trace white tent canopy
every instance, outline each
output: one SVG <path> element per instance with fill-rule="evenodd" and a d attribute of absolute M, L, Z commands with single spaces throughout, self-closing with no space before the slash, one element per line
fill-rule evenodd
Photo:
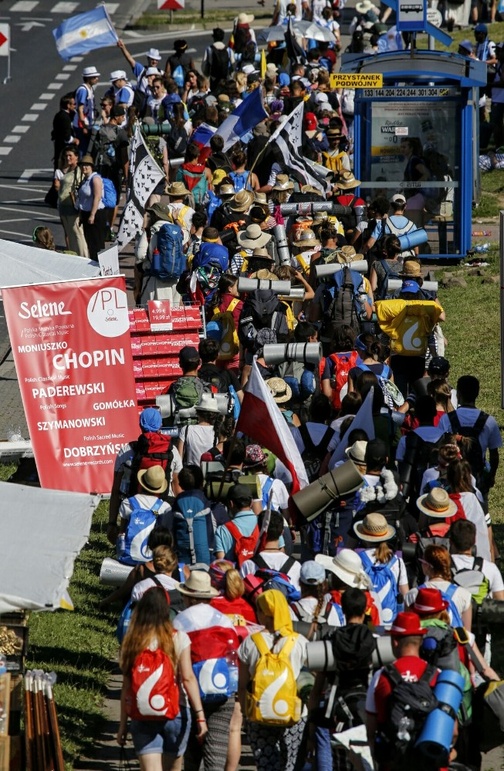
<path fill-rule="evenodd" d="M 0 499 L 2 503 L 0 518 L 0 614 L 22 609 L 31 610 L 51 610 L 61 607 L 72 575 L 75 559 L 88 540 L 93 513 L 99 501 L 98 496 L 30 487 L 0 481 Z"/>
<path fill-rule="evenodd" d="M 43 283 L 65 280 L 74 280 L 99 276 L 100 270 L 98 263 L 86 258 L 64 254 L 0 239 L 0 288 L 23 285 Z"/>

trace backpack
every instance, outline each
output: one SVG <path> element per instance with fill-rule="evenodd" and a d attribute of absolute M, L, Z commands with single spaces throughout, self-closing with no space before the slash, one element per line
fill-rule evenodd
<path fill-rule="evenodd" d="M 233 315 L 234 310 L 240 301 L 240 298 L 233 298 L 227 307 L 225 311 L 220 311 L 216 306 L 212 319 L 219 324 L 221 331 L 219 346 L 218 360 L 223 361 L 227 361 L 233 359 L 239 351 L 239 340 Z"/>
<path fill-rule="evenodd" d="M 112 180 L 102 176 L 102 184 L 103 188 L 102 197 L 102 202 L 106 208 L 114 209 L 117 204 L 117 192 L 113 183 Z"/>
<path fill-rule="evenodd" d="M 235 193 L 245 189 L 249 190 L 251 189 L 250 180 L 249 182 L 250 174 L 248 171 L 243 171 L 239 172 L 233 171 L 227 175 L 232 179 Z"/>
<path fill-rule="evenodd" d="M 178 279 L 186 269 L 186 257 L 183 250 L 183 239 L 182 230 L 179 225 L 166 222 L 161 226 L 157 232 L 157 245 L 152 254 L 151 260 L 150 275 L 158 278 L 163 281 Z"/>
<path fill-rule="evenodd" d="M 339 410 L 341 406 L 341 401 L 347 391 L 348 375 L 350 370 L 356 366 L 359 356 L 355 350 L 350 352 L 341 352 L 331 354 L 328 358 L 334 364 L 333 375 L 331 379 L 332 397 L 331 402 L 334 409 Z M 320 378 L 324 373 L 326 360 L 324 357 L 320 362 L 319 368 Z"/>
<path fill-rule="evenodd" d="M 416 500 L 421 493 L 421 483 L 425 470 L 436 465 L 438 458 L 438 450 L 444 439 L 444 435 L 439 438 L 437 442 L 430 442 L 423 439 L 414 431 L 410 431 L 405 438 L 405 448 L 404 459 L 399 463 L 400 475 L 400 480 L 402 484 L 403 495 L 416 504 Z"/>
<path fill-rule="evenodd" d="M 111 124 L 102 125 L 94 138 L 91 150 L 97 171 L 104 167 L 110 168 L 116 166 L 116 146 L 118 134 L 118 127 Z"/>
<path fill-rule="evenodd" d="M 253 558 L 259 538 L 259 529 L 257 524 L 250 536 L 244 536 L 234 522 L 228 522 L 224 525 L 231 535 L 233 539 L 237 566 L 240 568 L 246 560 Z"/>
<path fill-rule="evenodd" d="M 116 629 L 116 634 L 119 644 L 121 644 L 128 630 L 130 624 L 133 611 L 136 602 L 133 602 L 130 598 L 121 612 Z M 181 600 L 178 590 L 167 591 L 156 575 L 149 576 L 159 588 L 160 586 L 164 590 L 170 605 L 170 614 L 171 619 L 172 621 L 178 611 L 172 606 Z"/>
<path fill-rule="evenodd" d="M 134 720 L 173 720 L 179 713 L 179 690 L 173 665 L 168 655 L 158 647 L 156 650 L 144 649 L 137 656 L 134 661 L 130 676 L 131 680 L 131 686 L 127 702 L 127 715 Z"/>
<path fill-rule="evenodd" d="M 425 551 L 428 545 L 444 546 L 449 552 L 450 548 L 450 541 L 447 535 L 450 526 L 445 523 L 442 534 L 434 534 L 428 527 L 421 532 L 416 534 L 416 543 L 413 560 L 407 564 L 408 572 L 408 577 L 411 585 L 418 583 L 422 583 L 425 579 L 420 563 L 420 560 L 424 559 Z"/>
<path fill-rule="evenodd" d="M 458 609 L 453 600 L 453 596 L 458 586 L 457 584 L 451 583 L 445 591 L 439 590 L 443 600 L 449 604 L 447 610 L 450 617 L 450 625 L 453 627 L 464 627 L 464 623 Z M 422 584 L 417 588 L 424 588 L 426 584 Z"/>
<path fill-rule="evenodd" d="M 251 559 L 257 567 L 256 573 L 247 575 L 244 579 L 247 598 L 249 602 L 254 603 L 257 596 L 270 589 L 274 589 L 281 592 L 286 598 L 289 603 L 294 602 L 300 599 L 300 592 L 293 585 L 288 575 L 288 572 L 296 561 L 293 557 L 288 557 L 282 565 L 279 570 L 271 569 L 262 557 L 259 554 Z"/>
<path fill-rule="evenodd" d="M 382 609 L 382 616 L 385 624 L 390 624 L 397 614 L 398 610 L 397 596 L 398 592 L 397 582 L 391 567 L 399 561 L 395 554 L 388 563 L 373 563 L 366 551 L 360 551 L 359 555 L 362 561 L 364 570 L 371 580 L 372 584 L 372 588 L 379 598 Z"/>
<path fill-rule="evenodd" d="M 174 400 L 178 411 L 194 407 L 200 402 L 202 394 L 210 390 L 209 386 L 201 378 L 192 376 L 182 376 L 173 383 L 170 389 L 170 393 Z"/>
<path fill-rule="evenodd" d="M 218 83 L 227 78 L 230 68 L 230 61 L 229 52 L 227 47 L 221 48 L 216 48 L 213 44 L 210 48 L 211 59 L 210 57 L 210 78 Z"/>
<path fill-rule="evenodd" d="M 378 763 L 385 762 L 390 769 L 418 768 L 433 769 L 433 763 L 423 759 L 414 746 L 420 734 L 427 716 L 437 707 L 438 703 L 430 683 L 436 672 L 435 668 L 428 663 L 422 677 L 416 682 L 409 682 L 403 679 L 393 663 L 383 668 L 383 672 L 390 681 L 393 688 L 389 698 L 389 717 L 378 738 L 381 750 L 377 750 Z M 405 731 L 405 720 L 408 726 Z"/>
<path fill-rule="evenodd" d="M 129 499 L 131 510 L 131 514 L 126 526 L 125 536 L 124 549 L 119 558 L 119 562 L 128 565 L 135 565 L 142 562 L 147 562 L 152 558 L 152 553 L 147 544 L 150 533 L 156 525 L 159 510 L 163 503 L 159 497 L 150 509 L 146 509 L 141 506 L 135 495 Z"/>
<path fill-rule="evenodd" d="M 365 293 L 363 278 L 360 274 L 346 266 L 344 269 L 334 274 L 332 286 L 325 289 L 322 297 L 323 301 L 323 311 L 324 319 L 321 330 L 321 339 L 332 340 L 336 326 L 342 324 L 350 326 L 358 335 L 360 331 L 360 323 L 363 312 L 363 307 L 360 296 Z"/>
<path fill-rule="evenodd" d="M 450 424 L 451 432 L 469 438 L 471 441 L 467 450 L 464 450 L 464 459 L 469 462 L 472 471 L 478 484 L 480 482 L 485 466 L 481 445 L 479 441 L 479 437 L 484 427 L 489 416 L 486 412 L 480 411 L 477 419 L 473 426 L 462 426 L 455 410 L 447 414 Z"/>
<path fill-rule="evenodd" d="M 195 205 L 196 204 L 203 203 L 208 190 L 208 181 L 203 166 L 201 167 L 204 171 L 191 170 L 187 168 L 187 164 L 183 164 L 180 168 L 181 176 L 177 175 L 177 179 L 181 179 L 184 183 L 191 194 Z"/>
<path fill-rule="evenodd" d="M 305 467 L 309 482 L 312 482 L 319 477 L 320 468 L 328 450 L 328 446 L 334 435 L 334 429 L 328 426 L 319 444 L 315 445 L 311 437 L 310 433 L 305 423 L 298 428 L 305 448 L 301 454 L 302 459 Z"/>
<path fill-rule="evenodd" d="M 182 64 L 178 64 L 175 68 L 171 74 L 171 76 L 175 82 L 179 89 L 182 89 L 184 85 L 185 74 L 185 70 Z"/>
<path fill-rule="evenodd" d="M 458 586 L 465 588 L 471 593 L 475 605 L 479 607 L 483 601 L 490 593 L 490 584 L 489 580 L 483 573 L 483 557 L 475 557 L 471 568 L 457 568 L 452 559 L 451 566 L 453 581 Z"/>
<path fill-rule="evenodd" d="M 184 157 L 188 144 L 188 139 L 187 132 L 183 126 L 178 127 L 172 124 L 171 131 L 166 137 L 169 156 L 171 158 L 177 158 Z"/>
<path fill-rule="evenodd" d="M 140 435 L 136 442 L 131 443 L 131 447 L 134 453 L 130 466 L 130 472 L 128 492 L 130 498 L 142 490 L 137 478 L 138 471 L 148 468 L 155 465 L 162 465 L 165 470 L 165 474 L 169 488 L 171 476 L 171 467 L 173 459 L 173 453 L 170 436 L 157 432 L 145 432 Z"/>
<path fill-rule="evenodd" d="M 384 271 L 385 275 L 379 282 L 374 294 L 375 300 L 388 299 L 391 295 L 388 289 L 388 283 L 390 279 L 401 280 L 399 273 L 401 269 L 400 264 L 396 262 L 397 270 L 393 270 L 387 260 L 384 259 L 380 261 Z M 377 252 L 381 248 L 377 244 Z M 384 236 L 379 241 L 383 240 Z"/>
<path fill-rule="evenodd" d="M 258 330 L 265 328 L 275 330 L 277 337 L 277 342 L 286 342 L 289 336 L 289 328 L 286 317 L 287 311 L 286 306 L 280 302 L 276 294 L 270 290 L 255 290 L 249 294 L 244 303 L 240 317 L 239 337 L 244 347 L 255 352 L 255 340 Z"/>
<path fill-rule="evenodd" d="M 301 718 L 302 703 L 297 694 L 297 685 L 289 658 L 297 639 L 297 634 L 290 635 L 285 639 L 282 648 L 278 653 L 272 652 L 279 639 L 276 639 L 272 649 L 268 647 L 261 632 L 252 635 L 252 639 L 260 654 L 249 689 L 246 695 L 246 716 L 248 720 L 266 725 L 287 727 L 296 724 Z"/>
<path fill-rule="evenodd" d="M 173 532 L 179 562 L 186 564 L 204 563 L 209 565 L 211 561 L 210 548 L 213 544 L 214 535 L 211 510 L 200 491 L 195 492 L 184 492 L 177 496 L 172 510 L 174 515 Z"/>
<path fill-rule="evenodd" d="M 199 378 L 211 389 L 212 393 L 224 394 L 228 394 L 229 392 L 228 380 L 224 372 L 215 372 L 210 375 L 200 371 L 199 372 Z"/>

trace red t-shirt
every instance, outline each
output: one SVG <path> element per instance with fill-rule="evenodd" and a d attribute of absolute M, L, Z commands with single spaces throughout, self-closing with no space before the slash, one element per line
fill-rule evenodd
<path fill-rule="evenodd" d="M 256 613 L 250 604 L 243 598 L 238 598 L 234 600 L 229 600 L 223 596 L 218 596 L 211 600 L 210 605 L 225 615 L 232 615 L 243 616 L 244 619 L 252 623 L 257 623 Z"/>
<path fill-rule="evenodd" d="M 392 692 L 393 687 L 388 675 L 382 672 L 378 680 L 375 691 L 375 702 L 378 726 L 385 724 L 388 718 L 388 700 Z M 396 660 L 393 664 L 406 682 L 418 682 L 424 673 L 429 664 L 417 656 L 405 656 Z M 438 673 L 436 671 L 430 682 L 431 688 L 435 685 Z"/>

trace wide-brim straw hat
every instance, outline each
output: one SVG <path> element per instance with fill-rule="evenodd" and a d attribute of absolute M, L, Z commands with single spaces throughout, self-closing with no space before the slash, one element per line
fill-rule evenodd
<path fill-rule="evenodd" d="M 179 181 L 175 181 L 167 185 L 166 190 L 166 194 L 169 196 L 178 197 L 190 194 L 190 192 L 185 186 L 183 182 Z"/>
<path fill-rule="evenodd" d="M 391 539 L 395 536 L 396 532 L 395 528 L 388 524 L 386 519 L 381 513 L 370 513 L 365 516 L 363 520 L 354 524 L 353 529 L 360 540 L 373 543 L 383 542 Z"/>
<path fill-rule="evenodd" d="M 319 245 L 320 243 L 319 239 L 317 239 L 314 232 L 309 228 L 304 228 L 299 231 L 297 240 L 293 241 L 293 245 L 299 248 L 311 248 Z"/>
<path fill-rule="evenodd" d="M 238 243 L 245 248 L 254 249 L 264 247 L 271 239 L 271 235 L 268 234 L 261 230 L 260 226 L 256 223 L 252 223 L 243 231 L 238 232 L 237 237 Z"/>
<path fill-rule="evenodd" d="M 233 211 L 243 213 L 248 211 L 254 200 L 254 194 L 250 191 L 244 190 L 237 192 L 228 204 L 228 207 Z"/>
<path fill-rule="evenodd" d="M 335 183 L 338 188 L 343 189 L 352 189 L 358 187 L 361 183 L 361 181 L 355 178 L 353 172 L 349 171 L 342 171 L 338 176 Z"/>
<path fill-rule="evenodd" d="M 274 186 L 272 188 L 273 191 L 285 191 L 294 189 L 294 183 L 289 179 L 288 175 L 284 174 L 277 174 Z"/>
<path fill-rule="evenodd" d="M 416 260 L 406 260 L 403 265 L 402 272 L 398 274 L 401 278 L 411 279 L 418 278 L 422 276 L 420 263 Z"/>
<path fill-rule="evenodd" d="M 428 516 L 434 518 L 448 518 L 454 516 L 457 511 L 457 506 L 455 502 L 449 498 L 448 493 L 443 488 L 435 487 L 430 492 L 419 497 L 416 502 L 417 508 Z"/>
<path fill-rule="evenodd" d="M 284 379 L 277 377 L 267 379 L 266 383 L 270 390 L 276 403 L 280 404 L 288 402 L 292 397 L 292 389 Z"/>
<path fill-rule="evenodd" d="M 345 453 L 348 459 L 357 464 L 362 465 L 366 465 L 365 458 L 367 443 L 368 442 L 363 440 L 359 440 L 355 442 L 350 446 L 346 448 Z"/>
<path fill-rule="evenodd" d="M 364 590 L 369 589 L 371 584 L 370 580 L 364 571 L 360 556 L 355 552 L 349 549 L 343 549 L 334 557 L 322 554 L 316 554 L 315 561 L 320 564 L 327 570 L 334 573 L 345 584 L 350 587 Z"/>
<path fill-rule="evenodd" d="M 197 570 L 193 570 L 184 584 L 180 584 L 178 589 L 181 594 L 198 599 L 211 599 L 219 595 L 219 591 L 211 585 L 211 578 L 208 572 Z"/>
<path fill-rule="evenodd" d="M 80 165 L 90 165 L 94 168 L 96 164 L 92 156 L 88 154 L 86 154 L 80 159 L 79 164 Z"/>
<path fill-rule="evenodd" d="M 168 484 L 165 471 L 161 465 L 156 465 L 140 470 L 137 474 L 138 481 L 145 490 L 154 494 L 159 495 L 166 491 Z"/>
<path fill-rule="evenodd" d="M 347 244 L 340 247 L 337 252 L 336 257 L 336 261 L 340 264 L 348 264 L 360 260 L 364 259 L 363 254 L 357 253 L 354 247 Z"/>

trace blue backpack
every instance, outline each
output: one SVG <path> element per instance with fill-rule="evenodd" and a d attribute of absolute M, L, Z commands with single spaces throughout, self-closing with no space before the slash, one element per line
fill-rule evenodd
<path fill-rule="evenodd" d="M 447 609 L 450 617 L 450 626 L 455 628 L 460 627 L 464 627 L 464 623 L 458 609 L 453 600 L 453 596 L 458 587 L 456 584 L 450 584 L 446 591 L 440 591 L 443 600 L 449 604 Z M 423 584 L 417 588 L 423 588 L 427 585 Z"/>
<path fill-rule="evenodd" d="M 117 193 L 114 185 L 111 179 L 105 178 L 107 177 L 102 177 L 103 192 L 102 193 L 102 201 L 106 209 L 107 208 L 114 208 L 117 204 Z"/>
<path fill-rule="evenodd" d="M 296 560 L 292 557 L 288 557 L 279 570 L 270 569 L 259 553 L 252 560 L 258 566 L 253 578 L 260 579 L 261 583 L 253 591 L 255 596 L 260 589 L 260 593 L 273 589 L 280 591 L 286 598 L 289 604 L 300 600 L 301 596 L 300 592 L 291 582 L 288 576 L 288 572 Z M 250 601 L 254 597 L 249 597 Z"/>
<path fill-rule="evenodd" d="M 174 519 L 173 532 L 179 561 L 188 564 L 204 563 L 208 565 L 211 561 L 210 549 L 213 544 L 214 534 L 211 510 L 203 494 L 198 491 L 186 491 L 177 496 L 173 508 Z"/>
<path fill-rule="evenodd" d="M 271 488 L 272 488 L 274 479 L 272 477 L 268 477 L 266 481 L 262 490 L 262 509 L 264 510 L 268 508 L 269 499 Z"/>
<path fill-rule="evenodd" d="M 236 193 L 244 189 L 251 190 L 250 177 L 250 173 L 247 171 L 237 172 L 233 171 L 227 175 L 232 179 L 235 193 Z"/>
<path fill-rule="evenodd" d="M 398 560 L 395 554 L 388 563 L 373 563 L 367 552 L 363 551 L 358 554 L 362 561 L 364 570 L 371 580 L 373 589 L 379 598 L 382 609 L 382 616 L 385 624 L 390 624 L 397 614 L 398 610 L 397 596 L 398 590 L 396 579 L 391 569 Z"/>
<path fill-rule="evenodd" d="M 172 279 L 179 279 L 186 269 L 187 264 L 186 257 L 183 250 L 183 241 L 182 230 L 178 225 L 170 223 L 164 223 L 157 233 L 157 247 L 153 252 L 151 259 L 150 275 L 164 281 Z"/>
<path fill-rule="evenodd" d="M 147 544 L 150 533 L 155 527 L 159 510 L 163 503 L 162 499 L 157 499 L 151 509 L 145 509 L 141 507 L 136 496 L 134 496 L 128 499 L 132 510 L 126 529 L 125 536 L 124 549 L 119 557 L 119 562 L 128 565 L 135 565 L 143 562 L 147 562 L 152 558 L 152 553 Z"/>

